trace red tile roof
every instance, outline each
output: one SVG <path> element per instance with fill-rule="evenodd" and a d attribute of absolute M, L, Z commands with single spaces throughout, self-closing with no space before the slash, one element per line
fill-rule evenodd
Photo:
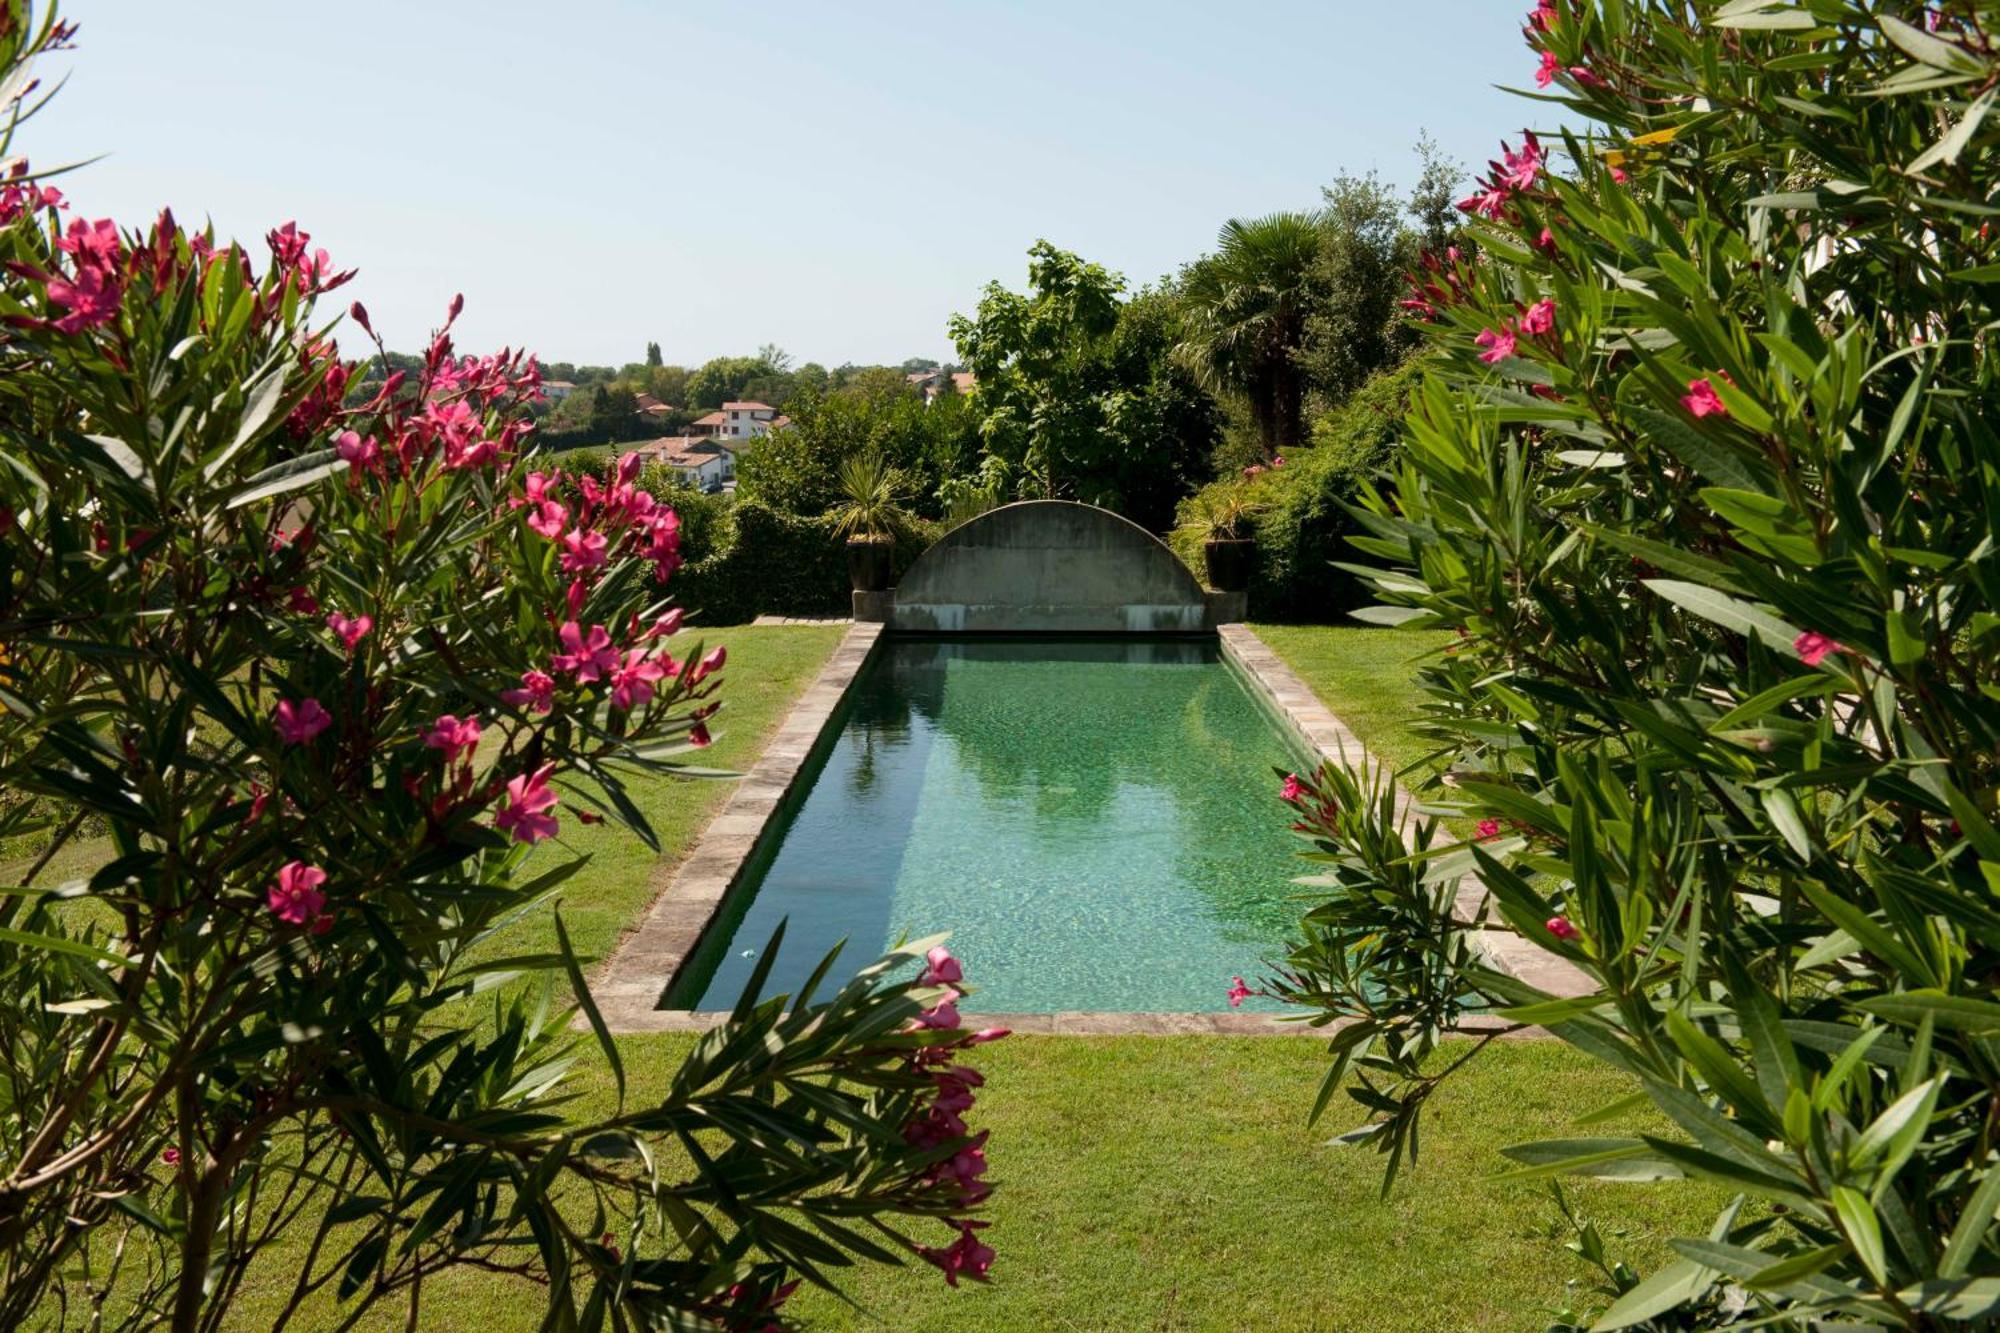
<path fill-rule="evenodd" d="M 705 438 L 684 435 L 656 439 L 637 446 L 635 452 L 650 461 L 659 461 L 675 467 L 692 468 L 721 457 L 721 451 L 716 442 Z"/>
<path fill-rule="evenodd" d="M 739 401 L 735 402 L 727 402 L 722 405 L 723 411 L 736 410 L 741 410 L 775 412 L 776 409 L 769 405 L 758 401 Z"/>
<path fill-rule="evenodd" d="M 726 424 L 727 418 L 723 411 L 715 411 L 698 418 L 691 424 L 698 427 L 703 426 L 713 427 Z"/>

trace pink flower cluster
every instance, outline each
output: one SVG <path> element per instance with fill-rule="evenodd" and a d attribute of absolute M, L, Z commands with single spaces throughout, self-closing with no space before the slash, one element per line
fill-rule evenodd
<path fill-rule="evenodd" d="M 924 1187 L 949 1191 L 958 1207 L 974 1207 L 989 1195 L 992 1187 L 983 1180 L 988 1168 L 984 1150 L 989 1132 L 971 1134 L 963 1117 L 972 1108 L 984 1079 L 973 1067 L 952 1063 L 960 1051 L 1007 1036 L 1007 1029 L 996 1028 L 967 1033 L 948 1043 L 925 1046 L 912 1055 L 912 1065 L 932 1079 L 932 1091 L 903 1129 L 906 1142 L 922 1150 L 942 1149 L 957 1144 L 951 1154 L 926 1169 L 919 1182 Z M 995 1251 L 976 1236 L 987 1224 L 972 1218 L 947 1218 L 947 1223 L 959 1232 L 950 1246 L 918 1246 L 918 1254 L 941 1269 L 949 1286 L 957 1286 L 960 1279 L 986 1280 Z M 961 995 L 953 987 L 963 980 L 962 964 L 942 946 L 929 950 L 919 985 L 945 987 L 942 999 L 912 1022 L 914 1030 L 954 1031 L 962 1026 L 956 1004 Z"/>
<path fill-rule="evenodd" d="M 1556 53 L 1543 44 L 1555 34 L 1562 17 L 1556 0 L 1537 0 L 1537 8 L 1530 13 L 1523 31 L 1531 48 L 1539 49 L 1539 61 L 1534 80 L 1538 87 L 1546 88 L 1558 77 L 1566 73 L 1579 85 L 1595 87 L 1603 85 L 1603 80 L 1587 66 L 1579 64 L 1565 67 Z"/>
<path fill-rule="evenodd" d="M 559 547 L 562 572 L 581 579 L 606 568 L 615 555 L 631 554 L 652 561 L 656 579 L 664 583 L 680 565 L 680 520 L 674 510 L 634 484 L 642 460 L 636 452 L 622 457 L 608 486 L 588 474 L 568 486 L 562 472 L 529 474 L 522 495 L 510 500 L 510 508 L 527 509 L 526 523 L 531 531 Z"/>
<path fill-rule="evenodd" d="M 1523 145 L 1517 152 L 1503 141 L 1501 159 L 1489 163 L 1489 174 L 1478 190 L 1456 205 L 1461 211 L 1489 218 L 1500 218 L 1506 214 L 1509 204 L 1514 197 L 1532 189 L 1545 166 L 1544 155 L 1536 135 L 1531 131 L 1524 131 Z"/>
<path fill-rule="evenodd" d="M 1544 298 L 1520 313 L 1517 321 L 1503 321 L 1497 329 L 1482 330 L 1475 338 L 1475 344 L 1482 349 L 1478 359 L 1488 364 L 1496 364 L 1518 354 L 1520 336 L 1543 337 L 1553 335 L 1555 328 L 1555 301 L 1551 298 Z"/>
<path fill-rule="evenodd" d="M 1470 272 L 1465 257 L 1456 246 L 1447 247 L 1443 258 L 1427 250 L 1421 257 L 1422 272 L 1407 275 L 1409 294 L 1400 303 L 1401 307 L 1428 321 L 1437 319 L 1439 308 L 1460 304 L 1470 296 Z"/>

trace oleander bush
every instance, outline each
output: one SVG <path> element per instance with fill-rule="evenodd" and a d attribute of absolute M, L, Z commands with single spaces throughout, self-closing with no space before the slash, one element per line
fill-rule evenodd
<path fill-rule="evenodd" d="M 1995 388 L 2000 256 L 2000 11 L 1991 2 L 1884 0 L 1543 0 L 1528 22 L 1545 96 L 1591 132 L 1515 136 L 1471 199 L 1479 254 L 1433 255 L 1411 295 L 1432 349 L 1392 477 L 1363 504 L 1377 620 L 1457 629 L 1461 642 L 1427 669 L 1431 733 L 1453 761 L 1423 799 L 1478 831 L 1459 842 L 1429 819 L 1399 827 L 1379 776 L 1324 770 L 1289 789 L 1325 890 L 1273 987 L 1323 1020 L 1345 1016 L 1321 1110 L 1351 1073 L 1366 1120 L 1354 1136 L 1389 1154 L 1390 1174 L 1415 1156 L 1425 1099 L 1481 1046 L 1433 1061 L 1437 1038 L 1474 1008 L 1549 1031 L 1626 1073 L 1674 1131 L 1623 1137 L 1595 1127 L 1623 1107 L 1581 1108 L 1575 1137 L 1512 1149 L 1513 1175 L 1721 1181 L 1741 1195 L 1705 1235 L 1673 1241 L 1678 1260 L 1642 1279 L 1612 1264 L 1594 1327 L 1973 1328 L 2000 1320 L 2000 827 L 2000 395 Z M 1485 885 L 1489 929 L 1572 969 L 1573 985 L 1538 987 L 1494 965 L 1455 894 L 1471 874 Z"/>
<path fill-rule="evenodd" d="M 87 218 L 13 151 L 35 95 L 28 62 L 72 36 L 48 8 L 0 4 L 0 86 L 8 100 L 0 213 L 0 675 L 0 837 L 43 849 L 0 897 L 0 1327 L 221 1328 L 259 1255 L 286 1245 L 276 1328 L 331 1300 L 344 1320 L 395 1299 L 416 1324 L 430 1274 L 467 1264 L 512 1278 L 555 1328 L 769 1328 L 794 1282 L 832 1283 L 847 1264 L 923 1256 L 953 1281 L 985 1275 L 983 1143 L 963 1122 L 978 1083 L 952 1003 L 959 966 L 929 940 L 789 998 L 745 1001 L 691 1053 L 660 1100 L 636 1103 L 555 905 L 584 862 L 559 850 L 569 822 L 615 821 L 651 843 L 632 783 L 693 779 L 727 655 L 693 638 L 673 600 L 680 517 L 634 481 L 636 458 L 602 478 L 537 471 L 525 405 L 539 390 L 532 357 L 458 355 L 446 319 L 416 373 L 390 373 L 357 399 L 322 298 L 348 281 L 293 223 L 270 233 L 268 262 L 164 214 L 140 229 Z M 110 843 L 102 863 L 66 882 L 44 873 L 93 821 Z M 509 927 L 553 911 L 558 950 L 521 954 Z M 617 1083 L 616 1111 L 586 1118 L 573 1091 L 584 1076 Z M 358 302 L 344 331 L 371 333 Z"/>

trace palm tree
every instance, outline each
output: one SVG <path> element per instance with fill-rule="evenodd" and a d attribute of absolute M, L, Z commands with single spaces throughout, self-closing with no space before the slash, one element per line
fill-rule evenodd
<path fill-rule="evenodd" d="M 1187 272 L 1183 287 L 1188 332 L 1176 350 L 1207 388 L 1238 392 L 1245 397 L 1267 458 L 1298 445 L 1304 437 L 1303 406 L 1306 379 L 1297 361 L 1312 305 L 1311 272 L 1321 244 L 1321 221 L 1310 213 L 1282 212 L 1255 219 L 1232 219 L 1220 229 L 1217 252 L 1196 262 Z"/>

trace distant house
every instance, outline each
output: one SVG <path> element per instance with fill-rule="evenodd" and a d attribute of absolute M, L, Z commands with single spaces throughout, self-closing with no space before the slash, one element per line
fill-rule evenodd
<path fill-rule="evenodd" d="M 719 434 L 728 421 L 726 413 L 719 411 L 712 411 L 698 418 L 689 425 L 688 434 L 700 437 L 711 437 Z"/>
<path fill-rule="evenodd" d="M 962 371 L 951 373 L 950 380 L 955 392 L 961 395 L 971 394 L 976 386 L 976 376 L 971 372 Z M 942 390 L 942 372 L 934 372 L 921 379 L 926 406 L 930 405 Z M 913 382 L 917 382 L 913 376 Z"/>
<path fill-rule="evenodd" d="M 759 438 L 769 433 L 777 422 L 779 415 L 774 407 L 758 401 L 725 402 L 720 410 L 723 420 L 715 433 L 720 437 L 737 440 Z"/>
<path fill-rule="evenodd" d="M 561 402 L 577 390 L 578 386 L 573 382 L 565 380 L 544 380 L 540 386 L 547 400 L 552 403 Z"/>
<path fill-rule="evenodd" d="M 652 419 L 661 419 L 673 413 L 676 409 L 649 393 L 640 392 L 634 395 L 637 406 L 637 414 Z"/>
<path fill-rule="evenodd" d="M 713 438 L 691 435 L 681 435 L 660 438 L 638 445 L 634 451 L 646 462 L 659 463 L 672 469 L 684 482 L 709 491 L 722 489 L 735 475 L 735 456 L 723 443 Z"/>

